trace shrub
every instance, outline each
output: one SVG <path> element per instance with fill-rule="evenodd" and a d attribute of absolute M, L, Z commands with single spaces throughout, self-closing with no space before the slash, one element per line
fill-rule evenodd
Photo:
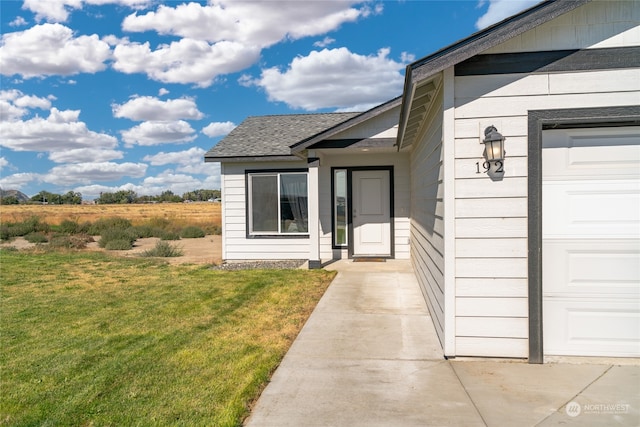
<path fill-rule="evenodd" d="M 20 236 L 25 236 L 25 235 L 35 231 L 29 224 L 21 223 L 11 223 L 7 225 L 9 238 L 12 238 Z"/>
<path fill-rule="evenodd" d="M 22 222 L 24 228 L 28 230 L 23 236 L 31 232 L 45 232 L 45 233 L 50 231 L 50 227 L 47 223 L 41 222 L 39 216 L 33 216 Z"/>
<path fill-rule="evenodd" d="M 87 222 L 81 224 L 74 220 L 68 220 L 64 219 L 58 227 L 58 231 L 62 233 L 73 234 L 88 234 L 90 227 L 91 229 L 91 224 Z"/>
<path fill-rule="evenodd" d="M 0 240 L 7 241 L 11 239 L 12 238 L 9 227 L 5 224 L 4 224 L 0 226 Z"/>
<path fill-rule="evenodd" d="M 126 241 L 129 243 L 125 249 L 131 249 L 137 237 L 134 231 L 129 227 L 125 229 L 119 228 L 111 228 L 103 230 L 100 236 L 99 247 L 106 248 L 110 241 Z M 121 242 L 116 245 L 120 248 L 124 246 Z"/>
<path fill-rule="evenodd" d="M 93 237 L 89 235 L 85 235 L 81 234 L 77 235 L 69 235 L 59 234 L 53 236 L 50 241 L 49 246 L 52 248 L 82 249 L 86 248 L 87 243 L 94 241 Z"/>
<path fill-rule="evenodd" d="M 178 257 L 183 255 L 183 251 L 176 246 L 163 241 L 158 241 L 155 247 L 151 249 L 144 251 L 141 255 L 145 257 Z"/>
<path fill-rule="evenodd" d="M 205 237 L 205 232 L 200 227 L 194 226 L 186 226 L 188 227 L 183 228 L 180 234 L 181 239 L 182 238 L 200 238 Z"/>
<path fill-rule="evenodd" d="M 152 217 L 154 218 L 150 218 L 147 222 L 147 225 L 151 226 L 152 228 L 156 228 L 165 230 L 169 228 L 171 226 L 171 222 L 168 218 L 156 217 Z"/>
<path fill-rule="evenodd" d="M 131 229 L 138 237 L 139 238 L 143 238 L 154 237 L 154 235 L 155 229 L 152 227 L 148 225 L 139 225 L 137 226 L 131 227 Z"/>
<path fill-rule="evenodd" d="M 155 227 L 153 229 L 153 233 L 151 237 L 153 237 L 162 238 L 162 237 L 166 232 L 167 231 L 161 228 Z"/>
<path fill-rule="evenodd" d="M 36 232 L 40 232 L 47 233 L 50 229 L 49 225 L 40 221 L 39 217 L 33 216 L 19 223 L 4 223 L 0 232 L 0 237 L 4 240 L 9 240 L 15 237 L 21 236 L 25 236 L 28 234 Z"/>
<path fill-rule="evenodd" d="M 107 250 L 127 250 L 132 249 L 133 245 L 131 241 L 127 239 L 112 239 L 114 240 L 109 240 L 103 247 Z"/>
<path fill-rule="evenodd" d="M 178 233 L 171 231 L 163 231 L 163 232 L 160 237 L 161 240 L 178 240 L 180 239 L 180 235 Z"/>
<path fill-rule="evenodd" d="M 48 239 L 46 235 L 40 232 L 33 232 L 24 236 L 25 240 L 26 240 L 31 243 L 47 243 Z"/>
<path fill-rule="evenodd" d="M 126 230 L 132 226 L 131 221 L 127 219 L 118 217 L 110 217 L 108 218 L 102 218 L 93 223 L 87 230 L 89 234 L 94 235 L 101 235 L 106 230 L 113 229 L 117 229 Z"/>

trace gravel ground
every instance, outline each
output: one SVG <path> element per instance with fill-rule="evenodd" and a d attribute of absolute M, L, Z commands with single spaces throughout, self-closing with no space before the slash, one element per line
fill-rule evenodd
<path fill-rule="evenodd" d="M 216 265 L 211 268 L 215 270 L 238 270 L 261 269 L 296 269 L 302 266 L 307 261 L 301 260 L 281 260 L 277 261 L 256 261 L 238 262 L 224 263 L 220 265 Z"/>

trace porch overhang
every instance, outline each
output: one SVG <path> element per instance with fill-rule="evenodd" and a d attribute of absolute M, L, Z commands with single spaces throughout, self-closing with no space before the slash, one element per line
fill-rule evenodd
<path fill-rule="evenodd" d="M 409 86 L 404 89 L 408 95 L 401 110 L 399 127 L 396 145 L 401 149 L 412 145 L 421 133 L 425 123 L 425 119 L 433 105 L 435 99 L 435 95 L 441 80 L 439 73 L 431 79 L 419 84 L 412 83 L 409 77 L 406 82 Z"/>
<path fill-rule="evenodd" d="M 361 146 L 369 144 L 373 145 L 386 144 L 389 142 L 388 138 L 373 138 L 351 139 L 335 139 L 338 134 L 374 118 L 400 105 L 403 97 L 397 97 L 387 102 L 355 116 L 324 131 L 290 145 L 291 153 L 302 158 L 306 157 L 305 153 L 307 149 L 324 148 L 346 148 L 344 147 L 330 146 L 333 144 L 346 144 L 353 147 L 353 143 Z M 322 144 L 328 144 L 329 146 L 320 147 Z"/>

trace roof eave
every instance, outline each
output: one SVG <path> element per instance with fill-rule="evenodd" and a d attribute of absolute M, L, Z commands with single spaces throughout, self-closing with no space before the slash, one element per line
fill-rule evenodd
<path fill-rule="evenodd" d="M 396 145 L 402 149 L 408 117 L 413 98 L 413 93 L 417 84 L 441 72 L 447 68 L 478 54 L 570 11 L 593 0 L 550 0 L 538 4 L 516 15 L 510 17 L 442 49 L 407 66 L 398 133 Z"/>
<path fill-rule="evenodd" d="M 313 145 L 323 140 L 330 138 L 338 133 L 357 125 L 365 121 L 375 117 L 401 104 L 402 100 L 402 96 L 399 96 L 393 99 L 371 109 L 346 120 L 328 129 L 310 137 L 300 141 L 290 146 L 293 154 L 299 153 Z"/>
<path fill-rule="evenodd" d="M 266 155 L 264 156 L 231 156 L 227 157 L 213 156 L 204 156 L 205 163 L 211 163 L 215 162 L 226 163 L 258 162 L 279 161 L 298 161 L 302 160 L 298 157 L 293 155 Z"/>

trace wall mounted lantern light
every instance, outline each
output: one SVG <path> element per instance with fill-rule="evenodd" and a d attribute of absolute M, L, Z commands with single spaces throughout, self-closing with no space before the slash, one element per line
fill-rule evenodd
<path fill-rule="evenodd" d="M 486 153 L 486 157 L 489 162 L 493 161 L 504 160 L 504 143 L 505 139 L 502 134 L 498 132 L 496 126 L 490 126 L 485 129 L 484 134 L 485 136 L 482 142 L 485 146 Z"/>

